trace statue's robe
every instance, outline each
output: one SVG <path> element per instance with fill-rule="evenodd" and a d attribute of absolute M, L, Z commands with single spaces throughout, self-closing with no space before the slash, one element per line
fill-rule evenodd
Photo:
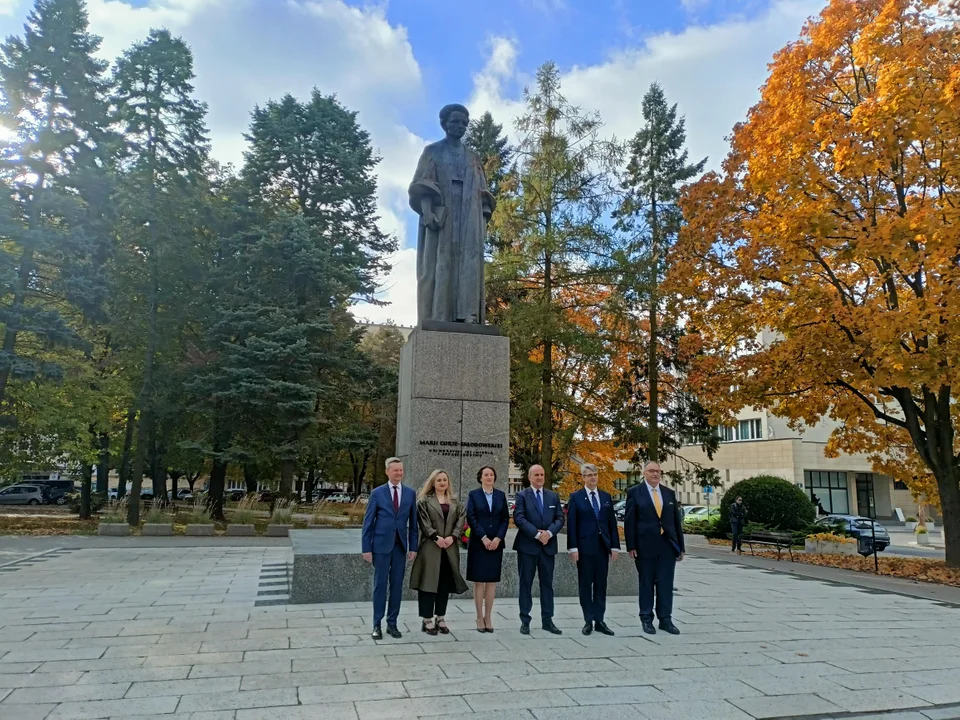
<path fill-rule="evenodd" d="M 458 148 L 445 140 L 427 146 L 424 150 L 408 192 L 411 208 L 420 215 L 417 250 L 418 320 L 421 325 L 426 320 L 473 322 L 484 323 L 484 252 L 486 224 L 496 202 L 489 191 L 479 156 L 461 144 Z M 434 214 L 440 219 L 439 231 L 425 227 L 422 214 L 422 200 L 430 198 Z"/>

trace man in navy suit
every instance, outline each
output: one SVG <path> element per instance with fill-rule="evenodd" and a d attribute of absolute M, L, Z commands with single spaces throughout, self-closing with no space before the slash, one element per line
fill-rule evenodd
<path fill-rule="evenodd" d="M 685 550 L 682 529 L 682 511 L 673 490 L 661 485 L 661 468 L 657 462 L 648 462 L 644 467 L 644 482 L 634 486 L 628 492 L 625 516 L 625 534 L 627 551 L 635 561 L 639 577 L 639 612 L 644 632 L 651 634 L 657 633 L 653 624 L 654 598 L 656 594 L 656 611 L 660 629 L 672 634 L 680 634 L 672 621 L 673 589 L 676 563 L 683 560 Z"/>
<path fill-rule="evenodd" d="M 563 634 L 553 623 L 554 605 L 553 579 L 555 560 L 558 549 L 556 536 L 564 525 L 564 516 L 559 496 L 554 492 L 544 489 L 545 475 L 543 466 L 535 465 L 528 470 L 529 487 L 515 496 L 514 522 L 518 530 L 514 544 L 519 569 L 519 599 L 521 626 L 520 633 L 529 636 L 532 605 L 532 587 L 534 575 L 539 577 L 542 629 L 557 635 Z"/>
<path fill-rule="evenodd" d="M 595 465 L 583 464 L 580 469 L 585 488 L 571 494 L 568 504 L 567 520 L 568 524 L 567 543 L 570 556 L 577 566 L 580 603 L 585 623 L 581 633 L 589 636 L 595 629 L 602 634 L 611 636 L 615 634 L 604 622 L 607 582 L 610 561 L 616 559 L 620 546 L 617 520 L 611 496 L 598 488 L 598 471 Z"/>
<path fill-rule="evenodd" d="M 381 623 L 385 613 L 389 582 L 389 607 L 386 611 L 387 621 L 387 633 L 394 638 L 402 637 L 397 625 L 401 602 L 406 560 L 412 561 L 416 556 L 418 547 L 418 530 L 416 508 L 416 494 L 414 489 L 401 485 L 404 472 L 402 462 L 399 458 L 391 457 L 386 462 L 387 483 L 376 488 L 371 494 L 367 504 L 362 531 L 362 553 L 364 560 L 374 564 L 374 611 L 372 639 L 377 640 L 382 639 Z"/>

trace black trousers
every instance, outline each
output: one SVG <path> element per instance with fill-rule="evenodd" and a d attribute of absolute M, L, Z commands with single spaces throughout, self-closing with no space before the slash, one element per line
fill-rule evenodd
<path fill-rule="evenodd" d="M 418 596 L 419 614 L 421 618 L 431 618 L 435 616 L 445 616 L 450 595 L 449 591 L 432 593 L 424 591 L 418 591 Z"/>
<path fill-rule="evenodd" d="M 639 577 L 639 615 L 642 620 L 652 622 L 654 615 L 654 605 L 656 609 L 656 617 L 661 620 L 670 619 L 672 614 L 674 581 L 677 556 L 669 540 L 661 536 L 658 543 L 655 541 L 642 548 L 635 561 Z"/>
<path fill-rule="evenodd" d="M 430 618 L 436 616 L 444 616 L 446 612 L 450 595 L 455 588 L 455 583 L 451 567 L 445 552 L 442 553 L 437 588 L 436 592 L 418 590 L 418 597 L 419 613 L 421 618 Z"/>
<path fill-rule="evenodd" d="M 533 578 L 535 574 L 539 577 L 541 615 L 543 622 L 552 619 L 554 612 L 554 600 L 553 581 L 555 561 L 555 556 L 546 554 L 542 551 L 535 555 L 518 552 L 517 557 L 519 576 L 519 605 L 521 622 L 529 624 L 531 620 L 531 613 L 533 604 L 532 595 Z"/>
<path fill-rule="evenodd" d="M 606 605 L 606 595 L 610 558 L 609 553 L 604 552 L 593 554 L 587 554 L 580 552 L 578 558 L 577 567 L 580 605 L 583 613 L 584 621 L 598 623 L 604 621 Z"/>
<path fill-rule="evenodd" d="M 743 523 L 737 521 L 731 520 L 732 536 L 732 548 L 736 550 L 742 549 L 742 537 Z"/>

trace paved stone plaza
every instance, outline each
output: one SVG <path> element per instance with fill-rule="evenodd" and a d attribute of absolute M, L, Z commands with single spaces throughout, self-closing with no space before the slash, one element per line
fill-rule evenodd
<path fill-rule="evenodd" d="M 414 603 L 404 604 L 403 640 L 369 640 L 369 605 L 285 605 L 290 549 L 282 547 L 171 547 L 56 550 L 0 569 L 0 718 L 7 720 L 110 718 L 218 720 L 370 720 L 419 717 L 488 720 L 644 719 L 721 720 L 797 717 L 873 717 L 869 713 L 902 709 L 886 719 L 960 718 L 960 608 L 923 599 L 862 590 L 693 556 L 678 569 L 676 622 L 684 634 L 646 636 L 640 631 L 634 598 L 617 598 L 607 616 L 618 637 L 581 636 L 579 607 L 572 598 L 559 603 L 557 622 L 565 634 L 558 639 L 535 628 L 529 639 L 517 634 L 516 600 L 501 602 L 494 635 L 475 633 L 471 600 L 457 600 L 447 616 L 454 634 L 430 638 L 420 633 Z"/>

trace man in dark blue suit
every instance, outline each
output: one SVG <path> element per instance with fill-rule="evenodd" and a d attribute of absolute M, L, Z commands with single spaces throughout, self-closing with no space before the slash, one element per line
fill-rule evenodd
<path fill-rule="evenodd" d="M 656 611 L 660 629 L 672 634 L 680 634 L 672 621 L 673 589 L 676 563 L 683 560 L 685 550 L 682 528 L 682 511 L 673 490 L 661 485 L 661 467 L 655 462 L 648 462 L 644 467 L 644 482 L 634 486 L 628 492 L 625 516 L 625 535 L 627 551 L 635 561 L 639 577 L 639 612 L 644 632 L 651 634 L 657 633 L 653 624 L 654 598 L 656 594 Z"/>
<path fill-rule="evenodd" d="M 604 622 L 609 561 L 616 559 L 620 546 L 617 520 L 611 496 L 598 488 L 598 468 L 591 464 L 583 464 L 580 469 L 585 488 L 571 494 L 568 504 L 567 520 L 568 524 L 567 543 L 570 556 L 577 566 L 580 603 L 585 623 L 581 633 L 589 636 L 594 629 L 603 634 L 611 636 L 615 634 Z"/>
<path fill-rule="evenodd" d="M 515 496 L 514 522 L 518 530 L 514 544 L 519 569 L 519 599 L 521 626 L 520 633 L 529 636 L 532 605 L 532 587 L 534 575 L 539 577 L 542 628 L 558 636 L 563 633 L 553 623 L 554 605 L 553 579 L 555 560 L 558 549 L 556 536 L 564 525 L 564 516 L 559 496 L 554 492 L 544 489 L 545 475 L 543 466 L 535 465 L 528 470 L 529 486 Z"/>
<path fill-rule="evenodd" d="M 372 639 L 377 640 L 382 639 L 381 623 L 386 609 L 387 631 L 391 637 L 398 638 L 402 637 L 397 625 L 401 602 L 406 561 L 415 559 L 418 547 L 418 529 L 416 509 L 416 494 L 413 489 L 402 485 L 403 465 L 399 458 L 393 457 L 386 460 L 386 472 L 389 482 L 373 490 L 367 503 L 362 532 L 362 552 L 364 560 L 374 564 L 374 611 Z M 389 586 L 389 609 L 387 605 L 388 582 Z"/>

